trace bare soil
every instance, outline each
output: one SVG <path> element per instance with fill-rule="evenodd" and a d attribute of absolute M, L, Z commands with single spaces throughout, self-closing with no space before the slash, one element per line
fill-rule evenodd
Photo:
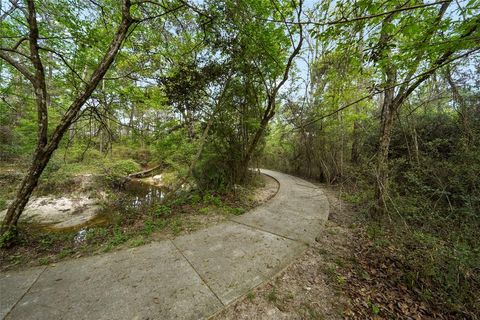
<path fill-rule="evenodd" d="M 265 175 L 260 175 L 261 179 L 259 187 L 255 191 L 252 196 L 252 202 L 253 206 L 257 206 L 262 204 L 266 202 L 273 197 L 277 193 L 279 185 L 277 181 L 273 178 L 269 176 Z"/>
<path fill-rule="evenodd" d="M 74 196 L 65 196 L 61 197 L 47 196 L 31 198 L 22 215 L 22 220 L 42 224 L 50 225 L 54 229 L 69 228 L 84 224 L 95 217 L 96 213 L 100 207 L 97 203 L 97 199 L 94 199 L 85 194 L 79 194 Z M 6 214 L 6 210 L 0 211 L 0 219 L 4 218 Z"/>

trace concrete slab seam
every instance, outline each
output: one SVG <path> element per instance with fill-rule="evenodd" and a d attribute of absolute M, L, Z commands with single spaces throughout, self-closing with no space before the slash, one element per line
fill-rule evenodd
<path fill-rule="evenodd" d="M 15 308 L 20 301 L 29 293 L 31 289 L 35 284 L 48 267 L 49 266 L 45 266 L 35 279 L 27 289 L 24 293 L 15 303 L 5 315 L 6 316 L 2 319 L 7 319 L 7 318 L 9 315 Z"/>
<path fill-rule="evenodd" d="M 209 285 L 208 283 L 201 275 L 196 269 L 190 261 L 176 245 L 172 239 L 169 239 L 169 240 L 174 247 L 181 255 L 187 262 L 194 271 L 205 285 L 212 293 L 217 299 L 221 304 L 222 306 L 226 306 L 216 293 Z"/>
<path fill-rule="evenodd" d="M 277 277 L 290 267 L 292 265 L 296 262 L 296 259 L 306 252 L 307 248 L 308 250 L 309 245 L 307 245 L 299 252 L 283 267 L 277 272 L 271 276 L 267 278 L 266 278 L 258 284 L 249 289 L 248 291 L 233 300 L 225 305 L 224 303 L 224 307 L 207 318 L 211 319 L 219 314 L 226 309 L 226 307 L 230 306 L 241 300 L 247 296 L 249 292 L 264 285 L 270 281 L 271 281 Z M 301 241 L 296 241 L 299 242 Z"/>
<path fill-rule="evenodd" d="M 227 220 L 244 226 L 254 230 L 260 231 L 276 236 L 292 241 L 296 242 L 309 246 L 309 243 L 298 239 L 289 238 L 289 237 L 272 232 L 259 227 L 250 225 L 243 222 L 238 221 L 229 219 Z"/>
<path fill-rule="evenodd" d="M 319 188 L 313 185 L 313 186 L 301 184 L 299 183 L 295 183 L 296 185 L 312 189 L 319 189 Z"/>

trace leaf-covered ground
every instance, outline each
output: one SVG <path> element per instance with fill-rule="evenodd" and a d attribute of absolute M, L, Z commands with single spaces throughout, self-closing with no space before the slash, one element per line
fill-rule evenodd
<path fill-rule="evenodd" d="M 362 223 L 362 219 L 353 206 L 339 199 L 339 191 L 331 188 L 325 188 L 331 207 L 330 217 L 325 226 L 324 232 L 316 238 L 316 242 L 301 256 L 273 279 L 249 292 L 245 297 L 229 306 L 213 318 L 217 320 L 224 319 L 428 319 L 432 318 L 449 319 L 453 317 L 441 313 L 425 303 L 420 301 L 415 294 L 398 280 L 402 267 L 395 258 L 397 253 L 393 247 L 383 248 L 380 252 L 368 235 L 366 226 Z"/>

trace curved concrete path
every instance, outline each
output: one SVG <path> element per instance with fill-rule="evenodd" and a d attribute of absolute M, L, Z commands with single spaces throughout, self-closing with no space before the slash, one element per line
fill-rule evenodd
<path fill-rule="evenodd" d="M 274 171 L 261 170 L 280 182 L 279 192 L 269 202 L 241 216 L 234 217 L 230 221 L 171 240 L 154 243 L 137 248 L 57 263 L 56 265 L 0 274 L 0 318 L 11 319 L 200 319 L 210 316 L 280 271 L 302 252 L 321 230 L 323 223 L 328 217 L 329 204 L 322 191 L 307 181 Z"/>

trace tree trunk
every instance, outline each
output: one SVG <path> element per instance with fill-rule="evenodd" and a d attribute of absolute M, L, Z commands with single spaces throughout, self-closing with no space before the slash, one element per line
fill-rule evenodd
<path fill-rule="evenodd" d="M 38 115 L 38 136 L 37 147 L 31 165 L 18 190 L 15 198 L 8 208 L 0 230 L 1 238 L 1 245 L 5 245 L 17 232 L 17 223 L 35 187 L 52 154 L 57 149 L 61 139 L 79 115 L 82 107 L 89 98 L 111 65 L 127 35 L 129 29 L 134 21 L 130 15 L 131 4 L 129 0 L 125 0 L 122 11 L 122 20 L 113 39 L 104 56 L 86 84 L 83 91 L 79 93 L 65 113 L 48 141 L 47 129 L 48 121 L 48 115 L 46 107 L 46 100 L 47 94 L 43 69 L 37 43 L 38 35 L 34 3 L 33 1 L 28 1 L 28 19 L 30 31 L 29 35 L 32 60 L 35 70 L 35 75 L 31 75 L 24 67 L 20 66 L 10 58 L 4 55 L 1 57 L 16 67 L 25 77 L 31 81 L 35 91 Z"/>
<path fill-rule="evenodd" d="M 267 92 L 267 107 L 261 120 L 260 125 L 255 134 L 255 135 L 249 144 L 246 152 L 241 162 L 240 182 L 244 182 L 247 176 L 248 167 L 258 144 L 265 131 L 270 120 L 275 115 L 276 109 L 276 98 L 279 91 L 288 79 L 290 70 L 292 66 L 294 58 L 299 54 L 303 43 L 303 28 L 302 24 L 298 24 L 298 31 L 299 41 L 295 46 L 292 41 L 293 51 L 287 60 L 285 68 L 283 71 L 283 76 L 280 82 L 276 85 L 274 87 L 270 93 Z M 303 7 L 303 0 L 299 1 L 296 20 L 300 23 Z"/>
<path fill-rule="evenodd" d="M 185 118 L 188 134 L 189 139 L 192 140 L 195 138 L 195 133 L 194 122 L 193 113 L 189 106 L 187 106 L 185 115 L 186 119 Z"/>
<path fill-rule="evenodd" d="M 256 132 L 245 154 L 245 155 L 240 164 L 240 174 L 239 179 L 240 179 L 239 183 L 243 183 L 246 181 L 248 169 L 251 160 L 258 144 L 266 129 L 270 119 L 273 117 L 274 113 L 265 117 L 261 121 L 259 129 Z"/>
<path fill-rule="evenodd" d="M 420 162 L 419 157 L 419 152 L 418 135 L 415 127 L 413 127 L 412 134 L 413 134 L 414 152 L 415 160 L 417 165 L 419 165 Z"/>
<path fill-rule="evenodd" d="M 340 140 L 339 160 L 339 169 L 336 178 L 342 179 L 344 174 L 344 152 L 345 138 L 343 124 L 343 117 L 341 117 L 341 113 L 339 111 L 338 115 L 338 119 L 340 124 L 340 133 L 341 131 Z"/>
<path fill-rule="evenodd" d="M 129 118 L 129 120 L 127 130 L 127 137 L 131 139 L 133 142 L 133 127 L 134 123 L 135 108 L 133 104 L 132 103 Z"/>
<path fill-rule="evenodd" d="M 6 234 L 9 237 L 15 236 L 17 232 L 17 226 L 18 220 L 26 205 L 33 191 L 37 185 L 38 181 L 50 158 L 51 153 L 46 153 L 39 151 L 37 151 L 26 175 L 22 180 L 21 184 L 17 192 L 14 201 L 9 206 L 5 218 L 4 218 L 0 234 L 2 235 Z"/>
<path fill-rule="evenodd" d="M 381 127 L 377 157 L 377 163 L 376 167 L 377 181 L 375 197 L 376 203 L 375 213 L 378 217 L 385 213 L 387 208 L 386 203 L 386 199 L 388 191 L 388 158 L 391 135 L 394 123 L 395 111 L 395 106 L 393 102 L 393 90 L 387 90 L 383 103 L 381 121 Z"/>
<path fill-rule="evenodd" d="M 100 135 L 99 140 L 100 140 L 99 143 L 99 149 L 100 153 L 104 154 L 104 133 L 101 127 L 99 130 L 100 131 L 99 134 Z"/>
<path fill-rule="evenodd" d="M 359 135 L 360 125 L 358 120 L 355 120 L 353 126 L 353 140 L 351 150 L 351 161 L 354 165 L 358 164 L 359 160 L 359 153 L 360 139 Z"/>
<path fill-rule="evenodd" d="M 451 75 L 451 71 L 449 67 L 447 67 L 446 74 L 446 78 L 449 85 L 451 89 L 454 102 L 458 105 L 458 111 L 460 126 L 462 129 L 462 134 L 464 138 L 464 146 L 467 150 L 470 145 L 472 140 L 472 132 L 470 126 L 470 122 L 467 103 L 460 93 Z"/>

